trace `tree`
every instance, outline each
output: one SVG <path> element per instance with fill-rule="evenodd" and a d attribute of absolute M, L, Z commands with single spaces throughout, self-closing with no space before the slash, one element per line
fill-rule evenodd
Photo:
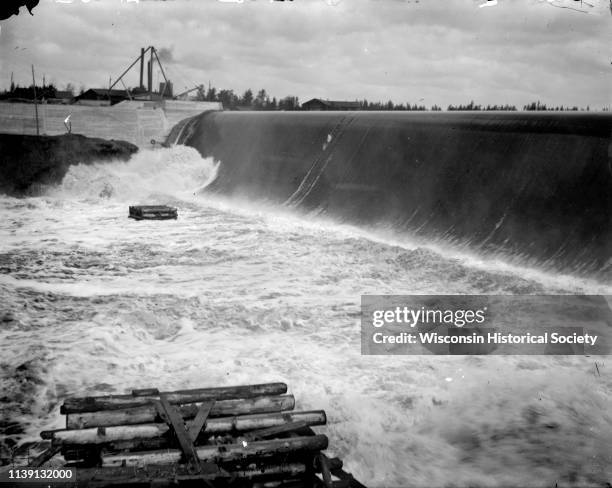
<path fill-rule="evenodd" d="M 262 90 L 259 90 L 256 96 L 253 104 L 255 109 L 260 110 L 265 108 L 267 95 L 265 89 L 260 89 Z"/>
<path fill-rule="evenodd" d="M 239 101 L 237 95 L 234 94 L 233 90 L 228 90 L 224 89 L 219 91 L 217 98 L 222 104 L 224 108 L 233 109 L 237 106 Z"/>
<path fill-rule="evenodd" d="M 299 101 L 298 97 L 292 96 L 288 96 L 283 98 L 283 99 L 279 101 L 279 109 L 282 110 L 297 110 L 300 108 Z"/>
<path fill-rule="evenodd" d="M 247 89 L 244 93 L 240 101 L 240 104 L 246 106 L 252 106 L 253 102 L 253 93 L 251 89 Z"/>
<path fill-rule="evenodd" d="M 216 101 L 217 99 L 217 95 L 216 88 L 214 87 L 209 87 L 209 88 L 206 94 L 206 100 L 209 101 Z"/>

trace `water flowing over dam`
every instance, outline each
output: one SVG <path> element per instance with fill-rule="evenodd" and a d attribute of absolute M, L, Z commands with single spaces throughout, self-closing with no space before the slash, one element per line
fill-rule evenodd
<path fill-rule="evenodd" d="M 257 199 L 305 210 L 314 210 L 353 224 L 389 229 L 431 242 L 444 242 L 485 255 L 493 254 L 546 269 L 609 278 L 612 272 L 612 115 L 583 113 L 480 113 L 340 112 L 211 112 L 192 119 L 176 138 L 178 142 L 193 146 L 204 156 L 220 162 L 218 177 L 208 190 Z"/>
<path fill-rule="evenodd" d="M 10 458 L 15 443 L 40 441 L 39 432 L 65 426 L 59 407 L 68 395 L 123 393 L 145 384 L 163 389 L 200 387 L 204 376 L 208 385 L 228 386 L 253 382 L 287 382 L 303 410 L 322 408 L 330 413 L 326 429 L 335 453 L 346 461 L 346 469 L 368 486 L 532 486 L 536 477 L 546 486 L 602 486 L 610 479 L 612 426 L 609 372 L 604 361 L 593 356 L 366 356 L 360 354 L 360 296 L 366 294 L 612 294 L 612 283 L 506 264 L 503 260 L 480 260 L 417 243 L 408 235 L 395 239 L 315 214 L 300 215 L 290 206 L 231 197 L 209 191 L 250 191 L 262 199 L 264 174 L 250 187 L 247 164 L 232 169 L 228 162 L 204 158 L 192 147 L 177 146 L 141 150 L 124 161 L 71 165 L 61 182 L 42 187 L 36 195 L 19 198 L 0 194 L 0 276 L 0 389 L 0 463 Z M 180 209 L 177 221 L 135 221 L 127 218 L 129 204 L 169 204 Z M 315 195 L 303 173 L 285 193 L 273 193 L 282 183 L 268 182 L 276 202 L 298 201 L 304 193 L 304 208 Z M 243 135 L 258 151 L 256 136 Z M 283 169 L 280 152 L 274 167 Z M 564 324 L 571 326 L 575 317 L 569 314 Z M 186 126 L 181 137 L 187 137 L 193 127 Z M 243 144 L 239 133 L 234 144 Z"/>

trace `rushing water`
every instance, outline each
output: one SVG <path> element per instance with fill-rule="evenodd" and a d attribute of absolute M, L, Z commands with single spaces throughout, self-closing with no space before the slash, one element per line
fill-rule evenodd
<path fill-rule="evenodd" d="M 330 452 L 344 459 L 346 469 L 370 486 L 520 485 L 525 486 L 602 486 L 611 479 L 612 425 L 612 369 L 606 357 L 546 356 L 449 357 L 445 356 L 360 356 L 359 300 L 362 294 L 451 294 L 612 293 L 612 286 L 542 272 L 414 243 L 410 237 L 357 229 L 311 215 L 299 215 L 264 204 L 225 200 L 206 194 L 205 186 L 215 178 L 217 167 L 212 161 L 202 160 L 194 149 L 178 146 L 139 154 L 127 163 L 73 167 L 61 185 L 26 199 L 0 197 L 0 414 L 5 444 L 37 440 L 40 430 L 63 427 L 59 406 L 67 395 L 102 394 L 146 387 L 165 389 L 285 381 L 296 397 L 297 409 L 326 409 L 330 423 L 322 430 L 330 436 Z M 128 204 L 171 204 L 180 208 L 177 221 L 133 221 L 126 218 Z"/>

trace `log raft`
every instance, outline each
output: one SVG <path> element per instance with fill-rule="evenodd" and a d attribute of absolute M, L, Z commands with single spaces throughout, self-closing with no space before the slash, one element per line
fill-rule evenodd
<path fill-rule="evenodd" d="M 51 441 L 49 455 L 39 457 L 35 463 L 59 461 L 77 468 L 78 486 L 91 487 L 134 486 L 196 486 L 219 487 L 229 485 L 250 487 L 273 481 L 278 486 L 330 488 L 366 488 L 343 469 L 342 461 L 323 452 L 328 446 L 328 436 L 313 431 L 312 427 L 326 425 L 327 418 L 324 410 L 294 411 L 295 400 L 283 382 L 264 384 L 161 392 L 154 388 L 134 390 L 130 394 L 72 398 L 66 399 L 60 410 L 66 417 L 66 428 L 41 432 L 41 438 Z"/>
<path fill-rule="evenodd" d="M 160 220 L 177 219 L 177 210 L 176 208 L 163 205 L 138 205 L 129 207 L 129 218 L 137 220 Z"/>

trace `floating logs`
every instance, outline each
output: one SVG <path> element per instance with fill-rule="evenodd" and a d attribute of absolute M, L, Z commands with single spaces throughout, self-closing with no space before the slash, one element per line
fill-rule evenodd
<path fill-rule="evenodd" d="M 103 444 L 112 442 L 159 438 L 168 433 L 170 427 L 164 423 L 149 423 L 145 424 L 109 426 L 104 429 L 90 428 L 67 430 L 43 431 L 40 436 L 44 439 L 52 439 L 54 444 L 59 445 L 82 444 Z M 322 425 L 326 424 L 326 416 L 323 410 L 317 411 L 272 413 L 209 418 L 201 432 L 206 435 L 220 435 L 234 432 L 238 433 L 279 426 L 291 422 L 304 421 L 308 426 Z M 186 426 L 190 426 L 189 420 Z"/>
<path fill-rule="evenodd" d="M 165 478 L 170 478 L 174 481 L 183 482 L 201 480 L 202 476 L 191 473 L 185 468 L 175 465 L 151 465 L 137 470 L 131 467 L 111 468 L 85 468 L 78 471 L 79 482 L 84 483 L 88 486 L 117 486 L 136 485 L 140 486 L 144 483 Z M 319 473 L 322 469 L 315 464 L 314 468 L 302 462 L 293 462 L 280 464 L 256 462 L 234 468 L 219 475 L 217 479 L 239 480 L 246 481 L 252 481 L 262 479 L 266 481 L 307 476 L 311 472 Z M 332 458 L 329 465 L 332 470 L 341 470 L 343 465 L 341 460 L 337 458 Z"/>
<path fill-rule="evenodd" d="M 218 462 L 223 463 L 246 460 L 258 457 L 272 456 L 305 451 L 317 451 L 328 448 L 328 438 L 324 435 L 309 436 L 249 442 L 243 442 L 238 444 L 205 446 L 197 446 L 196 451 L 199 459 L 204 462 Z M 166 449 L 168 450 L 149 451 L 112 455 L 102 457 L 102 466 L 112 467 L 129 466 L 145 466 L 151 464 L 161 464 L 176 463 L 181 459 L 182 453 L 177 449 Z"/>
<path fill-rule="evenodd" d="M 286 383 L 262 384 L 180 390 L 161 392 L 155 388 L 133 390 L 130 394 L 67 398 L 61 408 L 66 417 L 66 428 L 41 432 L 41 438 L 52 440 L 47 454 L 33 461 L 37 466 L 49 462 L 58 467 L 57 457 L 62 456 L 64 463 L 77 467 L 79 486 L 100 488 L 115 486 L 206 486 L 210 488 L 232 485 L 250 487 L 258 483 L 276 482 L 296 488 L 365 488 L 343 469 L 340 459 L 326 457 L 323 452 L 328 446 L 328 436 L 313 431 L 312 427 L 326 424 L 327 418 L 324 410 L 294 411 L 295 397 L 287 392 Z"/>
<path fill-rule="evenodd" d="M 66 418 L 66 429 L 78 429 L 90 427 L 121 425 L 128 425 L 155 422 L 159 415 L 159 409 L 153 402 L 148 405 L 133 408 L 68 414 Z M 265 396 L 261 397 L 219 401 L 215 403 L 210 413 L 210 417 L 232 416 L 253 413 L 260 413 L 277 412 L 294 409 L 295 401 L 293 395 L 283 395 L 279 396 Z M 190 419 L 196 416 L 198 409 L 198 404 L 187 404 L 179 407 L 180 413 L 184 419 Z"/>
<path fill-rule="evenodd" d="M 157 389 L 149 389 L 133 390 L 132 394 L 99 396 L 78 398 L 67 398 L 59 411 L 63 414 L 123 409 L 148 405 L 161 394 L 165 395 L 170 404 L 176 404 L 201 402 L 213 399 L 217 401 L 221 400 L 240 399 L 271 395 L 279 395 L 287 393 L 287 385 L 283 383 L 269 383 L 263 384 L 181 390 L 160 393 Z"/>
<path fill-rule="evenodd" d="M 129 218 L 132 218 L 136 220 L 141 220 L 145 219 L 150 220 L 160 220 L 177 219 L 177 210 L 176 208 L 163 205 L 138 205 L 138 206 L 129 206 Z"/>

